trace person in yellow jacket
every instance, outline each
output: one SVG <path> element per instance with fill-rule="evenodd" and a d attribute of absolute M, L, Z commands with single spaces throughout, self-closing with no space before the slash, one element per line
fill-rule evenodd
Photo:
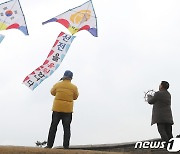
<path fill-rule="evenodd" d="M 58 125 L 60 120 L 62 120 L 63 130 L 64 130 L 63 147 L 66 149 L 70 148 L 69 147 L 70 138 L 71 134 L 70 125 L 72 120 L 73 106 L 73 100 L 75 100 L 77 99 L 79 94 L 78 92 L 78 88 L 73 84 L 71 82 L 73 75 L 74 74 L 70 71 L 68 70 L 66 71 L 65 71 L 64 75 L 61 79 L 60 82 L 56 83 L 51 90 L 51 94 L 54 96 L 55 96 L 52 109 L 53 113 L 52 114 L 52 120 L 51 125 L 49 131 L 47 145 L 45 148 L 52 148 L 53 146 L 56 134 L 57 128 Z"/>

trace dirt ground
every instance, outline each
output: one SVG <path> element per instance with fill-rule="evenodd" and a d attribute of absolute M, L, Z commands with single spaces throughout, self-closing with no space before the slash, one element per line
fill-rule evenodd
<path fill-rule="evenodd" d="M 59 149 L 48 149 L 32 147 L 28 147 L 12 146 L 0 146 L 0 154 L 123 154 L 125 153 L 107 152 L 96 151 L 84 150 L 75 150 L 67 149 L 69 150 Z"/>

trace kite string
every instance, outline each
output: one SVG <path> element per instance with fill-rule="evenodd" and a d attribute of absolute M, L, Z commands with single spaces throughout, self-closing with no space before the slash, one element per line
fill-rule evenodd
<path fill-rule="evenodd" d="M 8 17 L 6 15 L 6 17 L 2 23 L 0 29 L 1 30 L 3 26 L 3 25 Z M 16 0 L 10 9 L 11 10 L 12 10 L 18 0 Z"/>

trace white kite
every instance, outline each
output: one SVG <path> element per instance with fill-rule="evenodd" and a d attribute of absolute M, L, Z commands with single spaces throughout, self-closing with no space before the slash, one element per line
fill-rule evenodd
<path fill-rule="evenodd" d="M 18 29 L 24 33 L 26 35 L 28 35 L 28 32 L 25 19 L 21 6 L 19 0 L 11 0 L 0 4 L 0 30 L 17 29 Z"/>
<path fill-rule="evenodd" d="M 89 0 L 83 4 L 74 8 L 70 9 L 67 11 L 59 15 L 44 22 L 41 24 L 45 24 L 51 22 L 57 22 L 63 25 L 69 30 L 72 35 L 78 32 L 78 31 L 85 30 L 89 31 L 93 36 L 97 37 L 97 19 L 93 5 L 91 0 Z"/>
<path fill-rule="evenodd" d="M 42 81 L 48 77 L 57 69 L 64 58 L 70 46 L 70 45 L 75 37 L 74 34 L 82 30 L 86 30 L 92 34 L 93 36 L 97 37 L 97 20 L 94 8 L 91 0 L 90 0 L 85 3 L 81 5 L 67 11 L 51 19 L 44 22 L 42 23 L 45 24 L 51 22 L 57 22 L 63 25 L 69 30 L 72 35 L 64 34 L 66 33 L 61 32 L 56 41 L 45 62 L 41 66 L 36 69 L 24 79 L 23 83 L 27 86 L 32 90 L 34 90 Z"/>

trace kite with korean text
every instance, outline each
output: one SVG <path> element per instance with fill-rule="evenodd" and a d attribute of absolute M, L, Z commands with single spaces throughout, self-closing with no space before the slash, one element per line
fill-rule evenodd
<path fill-rule="evenodd" d="M 85 3 L 75 8 L 69 10 L 64 13 L 57 16 L 47 21 L 43 22 L 43 24 L 45 24 L 51 22 L 56 22 L 60 23 L 66 27 L 70 32 L 73 35 L 70 35 L 63 32 L 60 33 L 53 47 L 44 63 L 36 69 L 24 79 L 23 83 L 32 90 L 34 90 L 38 85 L 52 74 L 60 65 L 60 64 L 64 58 L 72 42 L 75 37 L 73 34 L 77 33 L 78 31 L 85 30 L 89 31 L 93 36 L 97 37 L 97 20 L 95 12 L 91 0 L 90 0 Z"/>
<path fill-rule="evenodd" d="M 79 6 L 69 10 L 53 18 L 42 23 L 43 24 L 45 24 L 51 22 L 56 22 L 60 23 L 66 27 L 70 32 L 72 35 L 78 32 L 78 31 L 85 30 L 89 31 L 93 36 L 97 37 L 97 20 L 93 5 L 91 0 L 90 0 L 85 3 Z"/>
<path fill-rule="evenodd" d="M 72 42 L 75 37 L 75 36 L 70 35 L 63 32 L 61 32 L 58 37 L 47 58 L 44 62 L 43 65 L 40 66 L 36 69 L 24 79 L 23 83 L 27 86 L 32 90 L 33 90 L 44 80 L 54 73 L 54 72 L 60 65 L 60 64 L 63 60 Z"/>
<path fill-rule="evenodd" d="M 26 35 L 28 35 L 28 32 L 25 19 L 21 6 L 19 0 L 12 0 L 5 2 L 1 4 L 0 5 L 0 30 L 17 29 L 18 29 L 24 33 Z"/>

